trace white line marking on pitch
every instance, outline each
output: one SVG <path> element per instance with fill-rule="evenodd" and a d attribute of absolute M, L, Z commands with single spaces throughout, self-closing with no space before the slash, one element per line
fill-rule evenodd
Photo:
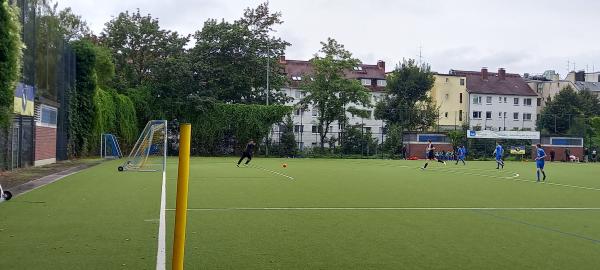
<path fill-rule="evenodd" d="M 166 173 L 167 172 L 163 171 L 162 184 L 161 192 L 161 196 L 159 220 L 158 242 L 157 253 L 157 259 L 156 270 L 166 270 L 166 224 L 165 220 L 166 198 Z"/>
<path fill-rule="evenodd" d="M 600 208 L 587 208 L 565 207 L 266 207 L 264 208 L 189 208 L 188 211 L 262 211 L 272 211 L 293 210 L 326 211 L 349 210 L 382 210 L 405 211 L 454 211 L 477 210 L 506 210 L 529 211 L 568 211 L 591 210 L 595 211 L 600 210 Z M 165 209 L 168 211 L 173 211 L 176 209 Z"/>
<path fill-rule="evenodd" d="M 549 182 L 538 182 L 533 180 L 521 179 L 517 179 L 520 175 L 517 173 L 512 172 L 514 176 L 509 176 L 505 177 L 499 176 L 487 175 L 474 173 L 464 172 L 453 170 L 444 170 L 436 168 L 430 170 L 434 171 L 438 171 L 454 173 L 467 175 L 478 176 L 493 178 L 504 180 L 509 180 L 521 182 L 536 183 L 546 185 L 550 185 L 564 187 L 574 188 L 587 190 L 600 191 L 600 188 L 589 187 L 574 185 L 565 184 Z"/>
<path fill-rule="evenodd" d="M 270 170 L 259 166 L 251 165 L 248 167 L 260 169 L 270 173 L 285 177 L 291 180 L 294 180 L 294 178 L 290 176 L 286 175 L 285 174 Z"/>

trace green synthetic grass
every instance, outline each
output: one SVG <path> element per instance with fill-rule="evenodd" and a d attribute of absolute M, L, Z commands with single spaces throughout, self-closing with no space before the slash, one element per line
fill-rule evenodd
<path fill-rule="evenodd" d="M 469 162 L 467 166 L 431 163 L 427 171 L 420 171 L 421 161 L 304 159 L 255 159 L 252 163 L 265 169 L 291 176 L 294 180 L 257 168 L 236 168 L 234 158 L 192 158 L 189 188 L 189 205 L 185 264 L 187 269 L 596 269 L 600 263 L 600 210 L 436 210 L 414 209 L 383 210 L 374 208 L 600 208 L 600 164 L 581 164 L 547 163 L 548 180 L 559 185 L 535 184 L 535 163 L 509 162 L 504 171 L 495 170 L 495 162 Z M 161 177 L 159 173 L 116 173 L 116 162 L 108 162 L 16 198 L 0 205 L 0 260 L 17 269 L 153 269 L 155 264 Z M 167 178 L 167 209 L 175 208 L 176 159 L 169 159 Z M 170 263 L 174 211 L 167 210 L 167 250 Z M 325 210 L 323 208 L 370 208 L 368 209 Z M 287 163 L 290 167 L 283 169 L 281 163 Z"/>

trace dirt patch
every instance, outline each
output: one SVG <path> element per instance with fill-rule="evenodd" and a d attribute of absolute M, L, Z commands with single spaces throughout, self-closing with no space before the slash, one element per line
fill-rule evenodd
<path fill-rule="evenodd" d="M 4 189 L 9 189 L 13 187 L 21 185 L 28 182 L 42 178 L 46 176 L 70 170 L 70 169 L 77 168 L 84 169 L 101 163 L 104 160 L 98 159 L 81 159 L 77 160 L 63 161 L 57 163 L 36 167 L 21 168 L 10 171 L 0 172 L 0 183 Z"/>

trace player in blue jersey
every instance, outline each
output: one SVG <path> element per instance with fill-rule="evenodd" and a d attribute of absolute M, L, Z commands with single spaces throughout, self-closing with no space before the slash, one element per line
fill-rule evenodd
<path fill-rule="evenodd" d="M 495 158 L 497 163 L 497 169 L 504 168 L 504 161 L 502 160 L 504 152 L 504 150 L 501 144 L 498 142 L 496 147 L 494 151 Z"/>
<path fill-rule="evenodd" d="M 466 149 L 463 144 L 462 146 L 458 147 L 457 150 L 457 157 L 455 166 L 456 165 L 457 165 L 459 161 L 462 161 L 463 165 L 466 165 L 465 161 L 466 153 Z"/>
<path fill-rule="evenodd" d="M 540 172 L 541 172 L 543 176 L 542 181 L 545 181 L 546 177 L 544 170 L 545 161 L 546 155 L 545 151 L 543 150 L 540 144 L 536 144 L 537 151 L 536 164 L 537 172 L 536 170 L 537 176 L 537 182 L 540 182 Z"/>

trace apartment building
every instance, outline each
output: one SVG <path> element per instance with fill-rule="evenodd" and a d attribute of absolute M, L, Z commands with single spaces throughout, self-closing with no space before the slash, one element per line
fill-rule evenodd
<path fill-rule="evenodd" d="M 535 130 L 536 112 L 536 100 L 538 95 L 534 92 L 521 76 L 517 74 L 506 73 L 505 69 L 501 68 L 495 73 L 489 72 L 487 68 L 483 68 L 479 71 L 469 71 L 451 70 L 450 75 L 463 76 L 466 78 L 466 90 L 468 94 L 468 101 L 467 105 L 469 128 L 476 130 Z"/>
<path fill-rule="evenodd" d="M 290 60 L 282 56 L 279 60 L 280 64 L 284 67 L 284 73 L 288 78 L 290 83 L 282 89 L 292 100 L 285 105 L 296 106 L 307 94 L 300 88 L 303 81 L 310 80 L 313 72 L 313 68 L 309 60 Z M 346 78 L 359 80 L 369 91 L 371 95 L 371 103 L 374 105 L 382 99 L 386 84 L 385 61 L 379 61 L 375 64 L 361 64 L 346 72 Z M 318 122 L 318 110 L 311 105 L 304 108 L 298 108 L 293 112 L 294 132 L 300 148 L 315 146 L 320 142 Z M 365 132 L 370 131 L 379 141 L 383 141 L 384 131 L 384 126 L 383 121 L 375 119 L 373 115 L 374 108 L 364 108 L 358 105 L 352 105 L 359 108 L 368 109 L 370 116 L 366 118 L 362 118 L 348 113 L 349 123 L 353 125 L 356 124 L 363 124 Z M 338 122 L 333 122 L 329 129 L 330 133 L 329 137 L 339 138 L 341 130 Z M 272 137 L 275 142 L 279 137 L 279 129 L 275 128 Z"/>

